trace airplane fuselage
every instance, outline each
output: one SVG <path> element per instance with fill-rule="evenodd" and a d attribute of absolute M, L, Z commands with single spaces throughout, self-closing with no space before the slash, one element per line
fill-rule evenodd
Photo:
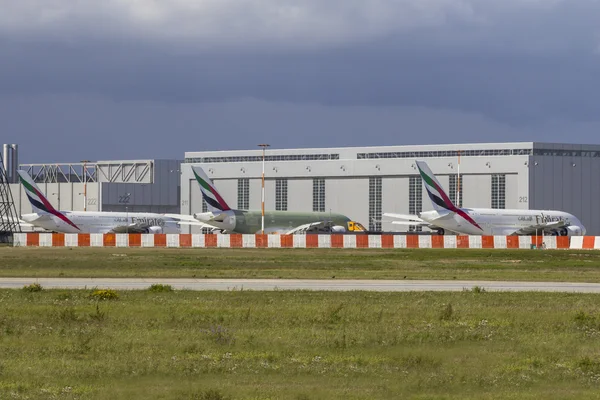
<path fill-rule="evenodd" d="M 120 228 L 119 232 L 127 232 L 127 226 L 147 226 L 150 233 L 180 233 L 180 228 L 177 219 L 168 217 L 158 213 L 112 212 L 101 212 L 59 211 L 76 226 L 71 225 L 55 215 L 43 213 L 41 214 L 34 213 L 22 215 L 21 219 L 31 224 L 36 227 L 55 232 L 68 233 L 106 233 L 116 228 Z"/>
<path fill-rule="evenodd" d="M 341 214 L 324 212 L 303 212 L 281 211 L 265 211 L 265 233 L 280 233 L 288 231 L 301 225 L 322 221 L 331 221 L 336 225 L 342 226 L 347 229 L 351 219 Z M 232 233 L 252 234 L 261 232 L 261 219 L 262 215 L 261 211 L 229 210 L 215 213 L 210 212 L 204 213 L 200 213 L 193 215 L 197 220 Z"/>
<path fill-rule="evenodd" d="M 469 217 L 472 221 L 458 213 L 432 211 L 422 212 L 420 216 L 424 221 L 448 231 L 469 235 L 509 235 L 532 226 L 555 222 L 565 221 L 563 226 L 557 228 L 553 233 L 558 235 L 569 236 L 585 235 L 586 230 L 582 223 L 573 215 L 567 212 L 551 210 L 492 209 L 482 208 L 464 208 L 459 210 Z"/>

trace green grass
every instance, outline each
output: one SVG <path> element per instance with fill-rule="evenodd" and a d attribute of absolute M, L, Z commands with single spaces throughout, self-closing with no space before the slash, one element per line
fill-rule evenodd
<path fill-rule="evenodd" d="M 360 249 L 356 250 L 344 249 L 194 249 L 61 248 L 0 248 L 0 277 L 98 277 L 265 278 L 366 279 L 426 279 L 556 281 L 600 282 L 600 251 L 532 250 L 478 250 L 422 249 L 404 250 Z"/>
<path fill-rule="evenodd" d="M 127 398 L 175 399 L 383 399 L 409 398 L 426 399 L 565 399 L 597 398 L 600 387 L 600 303 L 596 294 L 458 292 L 454 293 L 195 292 L 182 291 L 162 292 L 138 291 L 118 292 L 116 297 L 100 301 L 89 291 L 43 291 L 0 290 L 0 399 L 104 399 Z"/>

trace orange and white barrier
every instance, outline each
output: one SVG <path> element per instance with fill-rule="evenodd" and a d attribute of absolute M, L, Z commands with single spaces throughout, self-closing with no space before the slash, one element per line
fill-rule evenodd
<path fill-rule="evenodd" d="M 199 248 L 425 248 L 500 249 L 530 249 L 533 245 L 550 249 L 589 248 L 600 248 L 600 240 L 595 240 L 595 237 L 573 237 L 569 242 L 570 237 L 554 236 L 537 237 L 527 236 L 476 236 L 422 235 L 366 235 L 336 234 L 326 235 L 312 234 L 304 235 L 216 234 L 71 234 L 49 233 L 20 233 L 14 235 L 14 247 L 30 246 L 37 247 L 166 247 Z"/>
<path fill-rule="evenodd" d="M 578 237 L 571 237 L 571 243 L 570 248 L 575 249 L 600 250 L 600 236 L 580 236 Z"/>

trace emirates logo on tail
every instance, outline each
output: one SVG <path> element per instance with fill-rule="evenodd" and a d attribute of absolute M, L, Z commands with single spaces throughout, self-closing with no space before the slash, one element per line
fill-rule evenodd
<path fill-rule="evenodd" d="M 480 225 L 471 218 L 466 212 L 461 209 L 456 207 L 444 191 L 426 163 L 422 161 L 417 161 L 417 166 L 424 185 L 429 197 L 432 202 L 435 209 L 439 210 L 441 209 L 456 213 L 472 225 L 483 231 Z"/>
<path fill-rule="evenodd" d="M 54 208 L 37 187 L 29 175 L 24 170 L 18 170 L 20 177 L 20 181 L 24 188 L 27 196 L 34 209 L 46 213 L 53 215 L 57 217 L 64 222 L 80 231 L 80 228 L 62 213 Z"/>
<path fill-rule="evenodd" d="M 202 195 L 207 204 L 208 207 L 211 212 L 220 211 L 227 211 L 231 209 L 220 195 L 210 180 L 203 171 L 201 167 L 194 166 L 192 168 L 195 178 L 199 184 Z"/>

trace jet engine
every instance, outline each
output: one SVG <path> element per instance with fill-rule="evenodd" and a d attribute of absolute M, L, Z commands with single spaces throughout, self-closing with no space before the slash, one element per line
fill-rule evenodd
<path fill-rule="evenodd" d="M 553 237 L 554 236 L 569 236 L 567 237 L 576 236 L 580 236 L 582 235 L 582 231 L 580 227 L 578 226 L 567 226 L 556 230 L 552 232 Z"/>
<path fill-rule="evenodd" d="M 331 232 L 334 233 L 342 233 L 346 232 L 346 228 L 343 226 L 339 225 L 335 225 L 331 227 Z"/>
<path fill-rule="evenodd" d="M 161 226 L 152 226 L 144 228 L 145 232 L 145 233 L 154 234 L 158 234 L 163 233 L 163 230 Z"/>
<path fill-rule="evenodd" d="M 578 226 L 574 226 L 570 225 L 572 226 L 568 226 L 561 229 L 561 236 L 578 236 L 582 235 L 582 229 Z"/>

